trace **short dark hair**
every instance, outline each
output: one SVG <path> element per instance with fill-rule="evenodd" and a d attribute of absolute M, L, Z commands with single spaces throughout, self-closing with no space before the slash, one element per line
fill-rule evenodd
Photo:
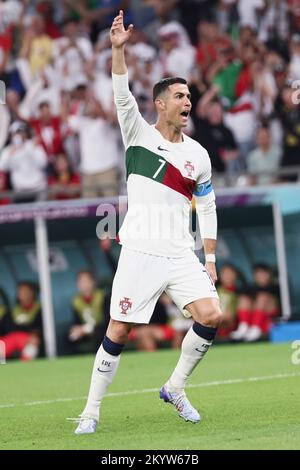
<path fill-rule="evenodd" d="M 39 286 L 34 282 L 25 280 L 23 281 L 19 281 L 17 284 L 17 292 L 19 288 L 25 287 L 31 290 L 34 295 L 35 299 L 36 298 L 39 291 Z"/>
<path fill-rule="evenodd" d="M 69 16 L 65 18 L 61 23 L 61 27 L 64 27 L 68 25 L 69 24 L 77 24 L 78 26 L 79 22 L 79 18 L 78 20 L 76 17 Z"/>
<path fill-rule="evenodd" d="M 255 263 L 252 268 L 253 271 L 261 270 L 269 273 L 270 274 L 274 273 L 273 272 L 273 270 L 271 266 L 267 264 L 262 262 L 257 262 L 259 263 Z"/>
<path fill-rule="evenodd" d="M 270 132 L 270 127 L 268 125 L 264 124 L 263 125 L 259 125 L 256 130 L 257 133 L 262 130 Z"/>
<path fill-rule="evenodd" d="M 169 86 L 178 83 L 187 85 L 187 81 L 183 78 L 177 77 L 167 77 L 169 78 L 164 78 L 154 85 L 153 92 L 153 101 L 155 101 L 159 95 L 167 90 Z"/>
<path fill-rule="evenodd" d="M 265 130 L 270 131 L 270 124 L 268 120 L 266 119 L 262 119 L 258 124 L 258 126 L 256 130 L 259 131 L 261 129 Z"/>

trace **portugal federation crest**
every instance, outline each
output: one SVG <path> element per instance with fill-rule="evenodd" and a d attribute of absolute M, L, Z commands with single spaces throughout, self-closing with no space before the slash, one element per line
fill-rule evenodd
<path fill-rule="evenodd" d="M 132 305 L 130 298 L 124 297 L 122 301 L 121 299 L 119 305 L 121 309 L 121 312 L 119 313 L 126 315 L 128 310 L 131 309 Z"/>
<path fill-rule="evenodd" d="M 193 177 L 194 167 L 194 166 L 191 161 L 186 161 L 184 167 L 185 171 L 186 170 L 188 178 L 189 177 Z"/>

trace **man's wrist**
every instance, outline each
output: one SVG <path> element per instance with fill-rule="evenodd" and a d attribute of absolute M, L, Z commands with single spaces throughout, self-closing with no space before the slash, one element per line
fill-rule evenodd
<path fill-rule="evenodd" d="M 215 263 L 216 261 L 216 255 L 214 254 L 206 254 L 205 257 L 205 261 L 206 263 L 210 262 L 211 263 Z"/>
<path fill-rule="evenodd" d="M 123 44 L 119 46 L 112 45 L 112 50 L 114 50 L 119 51 L 123 49 L 124 51 L 125 49 L 125 44 Z"/>

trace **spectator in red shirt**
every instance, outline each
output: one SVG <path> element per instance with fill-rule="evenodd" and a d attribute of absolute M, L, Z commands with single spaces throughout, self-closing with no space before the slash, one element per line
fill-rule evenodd
<path fill-rule="evenodd" d="M 258 58 L 260 52 L 255 45 L 255 44 L 252 43 L 242 46 L 241 51 L 241 60 L 243 64 L 243 68 L 242 68 L 235 87 L 236 93 L 237 98 L 239 98 L 245 93 L 249 91 L 251 92 L 253 88 L 253 83 L 255 79 L 253 72 L 253 65 Z"/>
<path fill-rule="evenodd" d="M 45 151 L 49 159 L 49 163 L 54 163 L 55 157 L 64 151 L 63 146 L 62 124 L 59 116 L 53 116 L 51 110 L 50 103 L 45 101 L 44 101 L 39 104 L 39 114 L 38 118 L 34 118 L 29 121 L 31 126 L 34 130 L 36 135 L 39 139 L 41 144 Z"/>
<path fill-rule="evenodd" d="M 287 0 L 288 10 L 289 8 L 291 27 L 293 32 L 298 32 L 300 28 L 300 0 Z"/>
<path fill-rule="evenodd" d="M 48 177 L 48 184 L 51 189 L 55 190 L 54 198 L 58 200 L 68 199 L 80 197 L 80 179 L 79 175 L 73 173 L 70 165 L 66 155 L 62 153 L 63 154 L 58 155 L 54 163 L 54 174 Z M 66 189 L 74 188 L 72 191 L 64 191 L 64 187 Z M 78 191 L 75 189 L 78 188 Z"/>
<path fill-rule="evenodd" d="M 45 24 L 45 32 L 50 38 L 55 39 L 61 37 L 61 33 L 60 30 L 53 20 L 54 11 L 52 2 L 48 0 L 44 0 L 46 1 L 41 1 L 36 7 L 37 12 L 43 17 Z"/>

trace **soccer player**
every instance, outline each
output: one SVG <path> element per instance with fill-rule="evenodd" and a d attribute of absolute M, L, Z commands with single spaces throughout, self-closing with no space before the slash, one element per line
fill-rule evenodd
<path fill-rule="evenodd" d="M 149 323 L 156 301 L 165 290 L 185 315 L 195 321 L 183 340 L 180 358 L 172 374 L 160 391 L 160 398 L 174 405 L 183 419 L 195 423 L 201 420 L 199 413 L 190 403 L 184 391 L 187 380 L 212 343 L 222 316 L 214 283 L 216 279 L 215 257 L 217 224 L 215 198 L 211 182 L 211 165 L 207 151 L 198 143 L 181 132 L 187 123 L 191 105 L 189 89 L 185 80 L 181 78 L 165 78 L 154 86 L 153 97 L 158 116 L 156 124 L 151 126 L 142 118 L 135 99 L 129 90 L 127 69 L 124 54 L 124 48 L 132 33 L 133 24 L 125 30 L 123 20 L 123 11 L 113 21 L 110 34 L 112 46 L 112 72 L 114 97 L 126 152 L 128 196 L 128 211 L 119 234 L 122 249 L 112 288 L 111 318 L 105 337 L 96 355 L 88 398 L 75 434 L 94 433 L 99 420 L 100 404 L 118 368 L 121 353 L 127 341 L 129 333 L 134 324 L 145 324 Z M 189 231 L 189 217 L 193 193 L 197 201 L 197 210 L 206 258 L 205 268 L 193 252 L 194 241 Z"/>

